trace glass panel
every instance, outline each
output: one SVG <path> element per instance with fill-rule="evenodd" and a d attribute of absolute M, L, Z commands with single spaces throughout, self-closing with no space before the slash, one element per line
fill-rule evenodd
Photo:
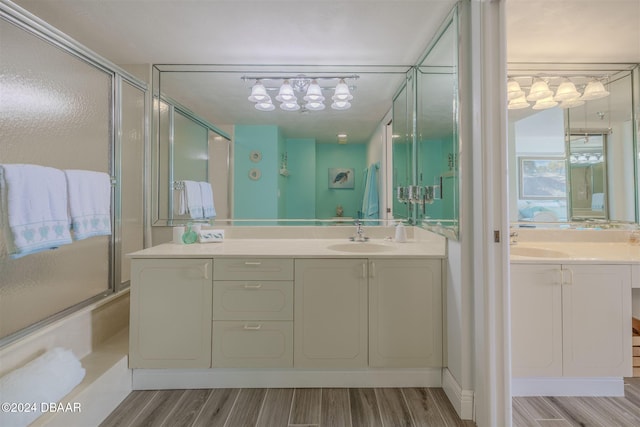
<path fill-rule="evenodd" d="M 143 219 L 144 195 L 144 159 L 145 121 L 145 92 L 128 83 L 123 81 L 122 88 L 122 126 L 121 149 L 121 232 L 121 283 L 130 281 L 130 259 L 125 255 L 143 248 L 144 241 L 143 237 L 144 229 Z"/>
<path fill-rule="evenodd" d="M 457 14 L 454 13 L 449 25 L 442 33 L 417 70 L 417 123 L 416 156 L 418 199 L 416 203 L 417 222 L 427 226 L 436 225 L 441 226 L 451 231 L 453 235 L 457 235 L 459 214 L 458 141 L 458 75 Z"/>
<path fill-rule="evenodd" d="M 80 169 L 109 172 L 112 140 L 112 76 L 50 44 L 28 32 L 0 19 L 0 37 L 2 44 L 0 64 L 0 158 L 2 163 L 30 163 L 64 169 Z M 62 246 L 56 249 L 12 259 L 7 256 L 6 245 L 7 235 L 1 234 L 0 242 L 0 337 L 6 336 L 109 289 L 109 236 L 93 237 Z"/>
<path fill-rule="evenodd" d="M 406 189 L 412 182 L 412 134 L 411 129 L 413 121 L 409 114 L 409 100 L 407 84 L 406 84 L 394 100 L 393 105 L 393 116 L 392 121 L 393 133 L 392 137 L 393 185 L 392 187 L 395 192 L 393 199 L 393 218 L 406 219 L 410 218 L 409 204 L 402 190 L 398 189 Z"/>

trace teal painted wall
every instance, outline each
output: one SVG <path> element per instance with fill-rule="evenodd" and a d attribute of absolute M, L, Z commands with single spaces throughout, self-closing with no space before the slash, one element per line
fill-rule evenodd
<path fill-rule="evenodd" d="M 236 125 L 234 131 L 234 217 L 240 219 L 278 219 L 278 190 L 279 176 L 278 171 L 279 155 L 278 151 L 280 138 L 278 126 Z M 250 154 L 253 149 L 262 152 L 262 160 L 256 163 L 251 161 Z M 249 171 L 253 168 L 259 169 L 261 173 L 261 178 L 257 180 L 250 180 Z"/>
<path fill-rule="evenodd" d="M 316 144 L 316 218 L 323 219 L 334 218 L 337 205 L 342 205 L 346 217 L 357 218 L 361 208 L 364 188 L 363 173 L 366 168 L 367 150 L 367 144 L 349 144 L 345 145 L 329 144 Z M 328 189 L 328 168 L 355 168 L 355 189 Z"/>
<path fill-rule="evenodd" d="M 290 175 L 286 179 L 287 181 L 286 218 L 291 219 L 307 219 L 316 217 L 316 143 L 315 139 L 286 139 L 286 150 L 288 158 L 288 168 Z"/>
<path fill-rule="evenodd" d="M 286 151 L 286 141 L 279 130 L 278 132 L 278 138 L 277 145 L 278 149 L 277 154 L 277 162 L 276 166 L 277 180 L 277 200 L 278 218 L 287 218 L 287 206 L 286 206 L 288 195 L 288 178 L 279 174 L 279 173 L 282 156 Z"/>
<path fill-rule="evenodd" d="M 458 208 L 457 204 L 458 178 L 449 171 L 449 155 L 453 153 L 452 148 L 454 146 L 452 137 L 451 139 L 434 140 L 421 141 L 421 164 L 419 168 L 419 180 L 421 172 L 422 176 L 421 186 L 439 184 L 439 177 L 443 175 L 442 186 L 442 199 L 436 200 L 431 204 L 427 205 L 426 210 L 426 215 L 432 219 L 452 219 L 457 218 Z"/>

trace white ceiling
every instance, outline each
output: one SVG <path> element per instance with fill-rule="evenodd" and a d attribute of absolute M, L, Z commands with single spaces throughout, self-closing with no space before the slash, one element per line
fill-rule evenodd
<path fill-rule="evenodd" d="M 15 0 L 16 3 L 116 64 L 211 64 L 354 65 L 414 65 L 455 3 L 455 0 L 303 0 L 263 1 L 253 0 Z M 586 63 L 640 63 L 640 0 L 506 0 L 507 62 Z M 397 74 L 385 80 L 383 75 L 375 75 L 375 85 L 368 85 L 363 75 L 354 94 L 353 109 L 345 112 L 340 129 L 334 123 L 323 125 L 319 113 L 336 116 L 330 109 L 313 114 L 315 127 L 328 129 L 327 136 L 344 130 L 358 136 L 354 140 L 368 138 L 391 105 L 391 96 L 400 84 Z M 206 89 L 192 87 L 181 101 L 187 106 L 200 105 L 193 109 L 214 123 L 221 125 L 213 109 L 199 111 L 211 98 L 215 89 L 210 82 Z M 362 99 L 365 88 L 379 86 L 381 100 L 358 105 L 358 95 Z M 246 93 L 237 97 L 239 104 L 226 106 L 228 110 L 245 110 L 256 116 L 246 98 L 248 87 L 238 85 Z M 309 129 L 311 122 L 295 121 Z M 246 121 L 225 116 L 223 120 Z M 210 95 L 198 98 L 198 93 Z M 351 120 L 354 127 L 347 129 Z"/>

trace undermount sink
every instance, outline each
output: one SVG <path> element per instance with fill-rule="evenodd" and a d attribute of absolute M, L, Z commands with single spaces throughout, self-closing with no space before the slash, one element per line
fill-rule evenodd
<path fill-rule="evenodd" d="M 336 244 L 326 247 L 331 250 L 343 252 L 354 252 L 358 253 L 377 252 L 382 252 L 391 251 L 395 249 L 393 246 L 386 245 L 374 243 L 364 242 L 351 242 L 353 243 Z"/>
<path fill-rule="evenodd" d="M 567 253 L 560 251 L 549 249 L 542 248 L 528 247 L 512 246 L 510 249 L 510 254 L 517 256 L 533 257 L 542 258 L 568 258 L 569 256 Z"/>

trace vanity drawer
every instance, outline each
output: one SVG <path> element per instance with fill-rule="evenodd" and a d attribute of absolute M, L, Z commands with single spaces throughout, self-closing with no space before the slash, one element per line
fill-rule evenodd
<path fill-rule="evenodd" d="M 293 281 L 214 281 L 213 288 L 213 320 L 293 320 Z"/>
<path fill-rule="evenodd" d="M 232 258 L 228 259 L 214 259 L 214 280 L 293 280 L 293 259 L 237 258 Z"/>
<path fill-rule="evenodd" d="M 229 368 L 233 367 L 240 368 L 249 367 L 254 368 L 293 367 L 293 321 L 282 322 L 274 321 L 251 321 L 247 322 L 231 321 L 213 321 L 212 366 L 216 368 Z"/>

